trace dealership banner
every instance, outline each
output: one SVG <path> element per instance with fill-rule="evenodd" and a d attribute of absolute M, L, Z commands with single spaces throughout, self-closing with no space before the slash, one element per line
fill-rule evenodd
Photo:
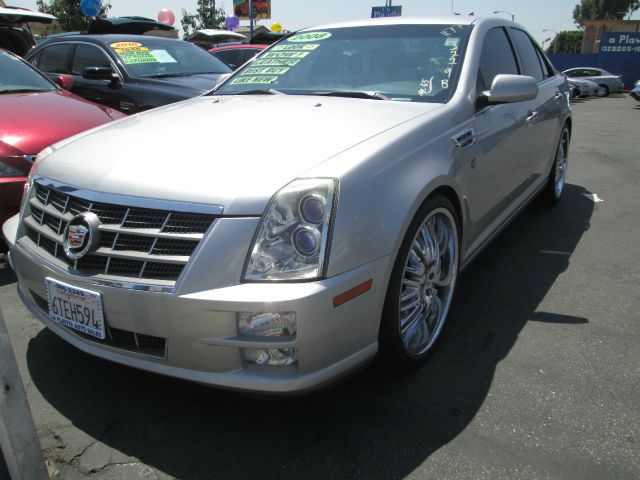
<path fill-rule="evenodd" d="M 254 20 L 271 19 L 271 0 L 253 0 L 251 3 L 251 10 L 253 13 Z M 250 15 L 249 0 L 233 0 L 234 15 L 244 20 L 248 20 Z"/>
<path fill-rule="evenodd" d="M 401 16 L 402 12 L 402 6 L 381 6 L 377 7 L 372 7 L 371 18 L 377 18 L 390 17 Z"/>
<path fill-rule="evenodd" d="M 604 54 L 617 53 L 633 53 L 640 54 L 640 32 L 603 32 L 601 39 L 599 52 Z"/>

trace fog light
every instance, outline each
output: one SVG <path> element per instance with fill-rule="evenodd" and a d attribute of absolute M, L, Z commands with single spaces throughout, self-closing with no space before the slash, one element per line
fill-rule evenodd
<path fill-rule="evenodd" d="M 266 337 L 290 337 L 296 335 L 297 325 L 295 312 L 263 312 L 259 313 L 238 313 L 238 332 L 242 335 L 246 335 Z"/>
<path fill-rule="evenodd" d="M 297 362 L 297 350 L 294 348 L 275 348 L 273 349 L 244 349 L 244 356 L 246 361 L 260 365 L 277 366 L 284 366 L 291 365 Z"/>

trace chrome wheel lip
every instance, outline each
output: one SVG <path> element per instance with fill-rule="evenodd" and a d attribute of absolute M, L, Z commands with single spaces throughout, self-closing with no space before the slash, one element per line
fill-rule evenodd
<path fill-rule="evenodd" d="M 558 148 L 554 171 L 554 191 L 557 198 L 561 196 L 566 179 L 567 172 L 568 154 L 567 150 L 568 148 L 568 135 L 565 129 L 562 134 Z"/>
<path fill-rule="evenodd" d="M 459 238 L 457 224 L 451 212 L 443 206 L 430 211 L 417 230 L 410 244 L 410 249 L 403 269 L 398 304 L 398 324 L 402 346 L 406 353 L 412 356 L 424 355 L 433 345 L 439 336 L 444 324 L 451 304 L 457 276 L 459 261 Z M 425 249 L 421 264 L 426 267 L 421 270 L 415 269 L 421 262 L 414 253 L 419 242 L 426 246 L 430 244 L 425 238 L 425 233 L 436 236 L 436 243 L 443 242 L 447 251 L 439 255 L 440 261 L 435 261 L 429 266 L 424 265 L 426 258 L 429 254 L 433 255 L 433 250 Z M 430 229 L 429 224 L 432 220 L 436 223 L 439 219 L 448 232 L 440 234 L 434 228 Z M 440 249 L 439 244 L 436 249 Z"/>

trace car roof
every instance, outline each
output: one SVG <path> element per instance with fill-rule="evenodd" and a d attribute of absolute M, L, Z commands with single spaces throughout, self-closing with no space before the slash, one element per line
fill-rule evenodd
<path fill-rule="evenodd" d="M 228 50 L 243 49 L 265 49 L 270 45 L 260 44 L 237 44 L 233 45 L 225 45 L 211 48 L 207 51 L 214 53 L 220 51 Z"/>
<path fill-rule="evenodd" d="M 4 21 L 12 23 L 17 22 L 27 22 L 50 23 L 57 19 L 55 16 L 46 13 L 36 12 L 27 9 L 12 7 L 4 7 L 0 6 L 0 21 Z"/>
<path fill-rule="evenodd" d="M 311 27 L 300 30 L 298 32 L 324 29 L 329 28 L 345 28 L 365 26 L 384 25 L 413 25 L 417 24 L 432 25 L 441 25 L 445 24 L 452 25 L 468 25 L 493 22 L 511 24 L 508 20 L 496 17 L 477 17 L 469 15 L 465 16 L 457 15 L 453 16 L 423 17 L 386 17 L 382 18 L 358 20 L 334 23 Z"/>
<path fill-rule="evenodd" d="M 155 42 L 172 42 L 189 43 L 181 40 L 163 37 L 144 35 L 110 34 L 79 34 L 76 32 L 72 32 L 68 35 L 61 34 L 54 36 L 48 37 L 41 42 L 38 47 L 53 43 L 57 43 L 65 41 L 87 41 L 93 43 L 108 45 L 117 42 L 143 42 L 152 40 Z"/>

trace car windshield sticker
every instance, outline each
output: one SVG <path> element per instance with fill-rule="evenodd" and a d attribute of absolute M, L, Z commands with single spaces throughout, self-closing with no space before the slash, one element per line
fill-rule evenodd
<path fill-rule="evenodd" d="M 289 44 L 275 45 L 267 52 L 263 54 L 240 73 L 237 78 L 233 79 L 229 84 L 269 84 L 277 82 L 280 75 L 286 74 L 290 69 L 316 50 L 321 44 Z"/>
<path fill-rule="evenodd" d="M 122 49 L 134 47 L 140 47 L 143 45 L 142 44 L 135 42 L 118 42 L 110 44 L 111 47 L 115 49 Z"/>
<path fill-rule="evenodd" d="M 274 83 L 278 80 L 279 76 L 240 76 L 232 80 L 230 84 L 269 84 Z"/>
<path fill-rule="evenodd" d="M 276 45 L 270 50 L 275 51 L 291 50 L 296 51 L 310 51 L 314 50 L 320 46 L 320 44 L 304 44 L 300 45 L 290 44 L 288 45 Z"/>
<path fill-rule="evenodd" d="M 297 51 L 270 51 L 263 54 L 261 58 L 292 58 L 297 59 L 304 58 L 311 52 Z"/>
<path fill-rule="evenodd" d="M 450 78 L 454 68 L 458 63 L 458 59 L 459 55 L 458 51 L 460 38 L 452 36 L 456 31 L 456 27 L 452 26 L 440 32 L 445 38 L 443 54 L 437 58 L 433 57 L 430 60 L 431 71 L 434 75 L 424 77 L 419 79 L 417 92 L 419 96 L 427 96 L 438 93 L 443 90 L 447 90 L 449 87 Z"/>
<path fill-rule="evenodd" d="M 459 38 L 455 38 L 449 37 L 445 42 L 445 47 L 457 47 L 459 42 Z"/>
<path fill-rule="evenodd" d="M 243 72 L 248 75 L 262 75 L 266 74 L 271 75 L 280 75 L 286 73 L 289 69 L 289 67 L 250 67 Z"/>
<path fill-rule="evenodd" d="M 160 63 L 160 62 L 149 49 L 136 42 L 119 42 L 110 45 L 120 58 L 124 64 Z"/>
<path fill-rule="evenodd" d="M 309 32 L 308 33 L 304 33 L 297 35 L 295 35 L 286 40 L 289 42 L 298 43 L 319 41 L 324 40 L 331 37 L 333 35 L 329 32 Z"/>
<path fill-rule="evenodd" d="M 461 25 L 453 25 L 447 28 L 446 28 L 440 32 L 443 36 L 447 37 L 451 37 L 451 36 L 456 34 L 458 30 L 462 30 L 465 28 Z"/>
<path fill-rule="evenodd" d="M 157 60 L 158 62 L 163 63 L 177 63 L 177 60 L 169 54 L 166 50 L 159 49 L 157 50 L 152 50 L 151 53 Z"/>
<path fill-rule="evenodd" d="M 250 65 L 255 66 L 294 66 L 301 60 L 297 59 L 257 59 Z"/>

